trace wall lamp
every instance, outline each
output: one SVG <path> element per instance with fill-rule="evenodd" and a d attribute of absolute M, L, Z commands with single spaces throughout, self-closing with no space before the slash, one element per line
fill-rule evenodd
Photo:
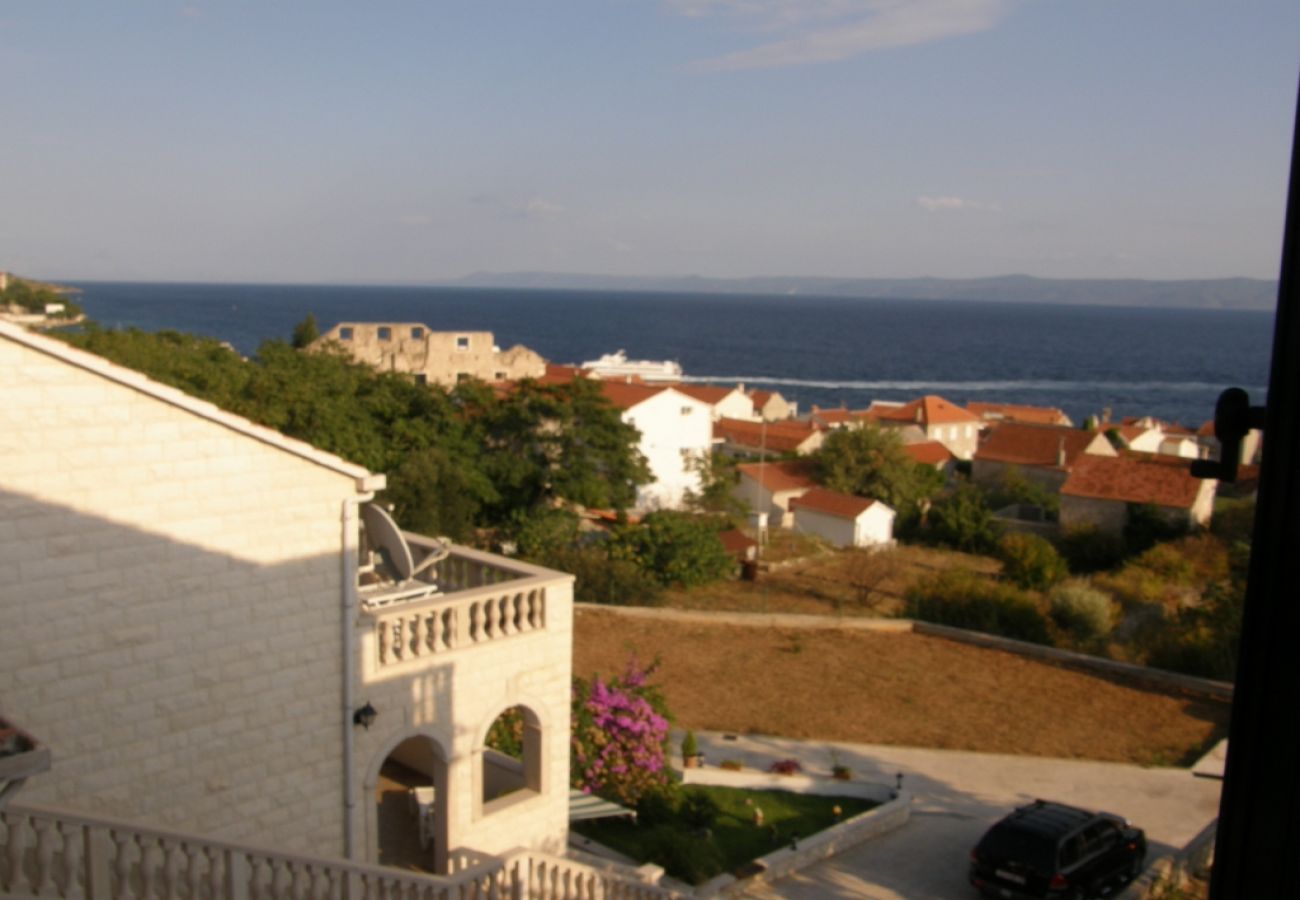
<path fill-rule="evenodd" d="M 368 730 L 375 720 L 377 716 L 377 710 L 367 701 L 364 706 L 354 711 L 353 716 L 353 721 L 354 725 L 361 725 Z"/>

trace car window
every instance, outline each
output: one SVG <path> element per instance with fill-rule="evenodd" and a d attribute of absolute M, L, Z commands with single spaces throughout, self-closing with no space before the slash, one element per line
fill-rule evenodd
<path fill-rule="evenodd" d="M 992 828 L 981 841 L 977 849 L 981 856 L 987 856 L 992 859 L 1020 862 L 1041 873 L 1053 873 L 1056 867 L 1054 842 L 1037 834 L 1005 826 Z"/>
<path fill-rule="evenodd" d="M 1066 838 L 1063 843 L 1060 858 L 1060 867 L 1065 868 L 1074 864 L 1083 856 L 1085 840 L 1082 832 Z"/>
<path fill-rule="evenodd" d="M 1092 856 L 1110 849 L 1118 842 L 1118 831 L 1113 823 L 1102 821 L 1089 825 L 1083 832 L 1084 849 L 1082 853 L 1086 856 Z"/>

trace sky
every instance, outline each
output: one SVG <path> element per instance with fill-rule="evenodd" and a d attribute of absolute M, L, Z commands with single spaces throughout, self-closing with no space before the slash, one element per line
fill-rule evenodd
<path fill-rule="evenodd" d="M 331 0 L 66 0 L 59 2 L 0 1 L 0 269 L 44 278 L 332 283 L 432 283 L 478 272 L 544 271 L 634 275 L 901 277 L 974 277 L 1019 273 L 1048 277 L 1145 278 L 1277 277 L 1300 61 L 1300 3 L 1290 0 L 593 0 L 430 2 Z"/>

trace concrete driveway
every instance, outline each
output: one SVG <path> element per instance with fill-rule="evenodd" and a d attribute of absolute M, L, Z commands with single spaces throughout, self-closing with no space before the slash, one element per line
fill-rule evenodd
<path fill-rule="evenodd" d="M 748 896 L 806 898 L 848 897 L 914 900 L 959 900 L 978 896 L 965 880 L 970 850 L 988 826 L 1018 805 L 1040 797 L 1122 815 L 1146 830 L 1150 846 L 1148 859 L 1183 846 L 1217 815 L 1220 781 L 1192 775 L 1188 769 L 1148 768 L 1121 764 L 871 745 L 835 744 L 742 735 L 731 739 L 719 733 L 696 733 L 709 766 L 725 759 L 739 759 L 747 766 L 764 769 L 773 759 L 796 758 L 810 774 L 827 774 L 835 761 L 852 768 L 855 778 L 893 783 L 898 772 L 904 773 L 903 784 L 915 797 L 911 821 L 905 826 L 768 886 L 753 889 Z"/>

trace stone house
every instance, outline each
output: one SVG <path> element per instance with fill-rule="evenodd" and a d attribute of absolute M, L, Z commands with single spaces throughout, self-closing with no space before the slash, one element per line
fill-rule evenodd
<path fill-rule="evenodd" d="M 882 548 L 894 545 L 893 530 L 896 513 L 894 509 L 880 501 L 837 492 L 816 486 L 790 501 L 790 507 L 793 513 L 793 527 L 796 532 L 818 535 L 838 547 L 865 547 Z"/>
<path fill-rule="evenodd" d="M 433 331 L 421 323 L 390 323 L 344 322 L 336 325 L 309 345 L 310 350 L 320 350 L 327 346 L 341 348 L 354 360 L 379 370 L 412 374 L 419 382 L 449 387 L 470 377 L 490 383 L 541 377 L 546 374 L 546 362 L 539 354 L 519 344 L 504 351 L 497 347 L 492 332 Z"/>
<path fill-rule="evenodd" d="M 638 429 L 641 435 L 637 450 L 647 459 L 653 480 L 639 488 L 636 503 L 637 510 L 676 509 L 684 503 L 686 492 L 699 490 L 700 479 L 695 467 L 696 461 L 712 453 L 713 429 L 710 404 L 681 392 L 675 387 L 609 380 L 600 382 L 603 395 L 621 411 L 622 420 Z"/>
<path fill-rule="evenodd" d="M 927 395 L 905 403 L 874 402 L 860 417 L 865 421 L 889 428 L 901 428 L 914 426 L 922 432 L 924 440 L 938 441 L 948 448 L 957 459 L 968 460 L 972 458 L 977 448 L 983 420 L 971 412 L 936 395 Z"/>
<path fill-rule="evenodd" d="M 738 481 L 731 492 L 754 514 L 766 514 L 769 522 L 778 527 L 789 528 L 793 526 L 793 517 L 790 508 L 791 500 L 801 496 L 816 485 L 811 475 L 811 467 L 807 461 L 794 460 L 757 463 L 742 463 L 737 466 Z"/>
<path fill-rule="evenodd" d="M 1129 507 L 1133 505 L 1151 505 L 1170 523 L 1190 528 L 1209 524 L 1218 482 L 1191 477 L 1188 460 L 1160 455 L 1126 452 L 1115 457 L 1083 456 L 1076 461 L 1060 490 L 1060 523 L 1063 528 L 1091 526 L 1107 533 L 1120 534 L 1128 520 Z"/>
<path fill-rule="evenodd" d="M 988 433 L 975 454 L 972 463 L 972 480 L 977 484 L 996 485 L 1008 470 L 1014 469 L 1026 479 L 1054 492 L 1059 490 L 1074 464 L 1083 456 L 1117 457 L 1118 452 L 1103 433 L 1049 425 L 1037 425 L 1006 421 L 995 425 Z"/>
<path fill-rule="evenodd" d="M 385 478 L 60 342 L 0 322 L 0 449 L 0 580 L 0 690 L 5 712 L 51 747 L 55 763 L 6 810 L 0 852 L 18 859 L 48 826 L 82 841 L 78 863 L 94 874 L 101 863 L 139 879 L 149 847 L 176 847 L 192 876 L 221 882 L 309 870 L 334 885 L 364 877 L 374 884 L 455 885 L 489 870 L 516 886 L 524 876 L 497 856 L 517 849 L 562 868 L 567 834 L 572 577 L 391 528 L 371 501 Z M 442 880 L 370 866 L 394 858 L 390 842 L 416 830 L 406 790 L 423 785 L 421 866 L 449 874 Z M 487 748 L 488 729 L 508 711 L 522 722 L 523 759 L 516 761 Z"/>

